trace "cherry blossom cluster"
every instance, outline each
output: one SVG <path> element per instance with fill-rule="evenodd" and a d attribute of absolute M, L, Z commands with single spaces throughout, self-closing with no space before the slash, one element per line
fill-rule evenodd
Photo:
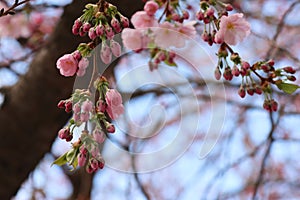
<path fill-rule="evenodd" d="M 196 34 L 196 30 L 194 26 L 196 22 L 194 21 L 185 23 L 184 20 L 189 19 L 189 13 L 181 8 L 178 1 L 155 1 L 151 0 L 146 2 L 143 11 L 138 11 L 132 16 L 131 21 L 135 29 L 125 28 L 122 33 L 122 38 L 124 46 L 129 49 L 139 52 L 145 49 L 150 51 L 150 59 L 149 64 L 150 70 L 156 69 L 159 63 L 163 62 L 170 66 L 176 66 L 174 59 L 176 55 L 171 49 L 172 47 L 179 48 L 184 47 L 187 39 L 190 38 L 194 38 Z M 156 15 L 157 11 L 164 8 L 163 14 L 159 19 Z"/>
<path fill-rule="evenodd" d="M 44 40 L 46 35 L 52 32 L 54 26 L 58 19 L 57 17 L 51 16 L 39 11 L 32 10 L 24 11 L 16 13 L 6 6 L 6 5 L 0 2 L 0 12 L 4 13 L 8 11 L 7 13 L 14 13 L 14 16 L 9 15 L 5 15 L 1 16 L 0 21 L 0 37 L 9 37 L 18 39 L 21 38 L 28 38 L 26 45 L 31 48 L 33 48 L 38 45 Z"/>
<path fill-rule="evenodd" d="M 120 94 L 117 90 L 109 88 L 109 84 L 103 76 L 94 81 L 94 86 L 99 97 L 94 103 L 92 93 L 88 90 L 77 89 L 68 100 L 62 100 L 58 103 L 58 107 L 63 109 L 67 112 L 73 111 L 73 116 L 67 126 L 58 131 L 58 137 L 69 142 L 73 139 L 74 133 L 79 127 L 84 126 L 84 128 L 78 140 L 72 144 L 73 148 L 54 162 L 54 164 L 62 165 L 68 163 L 74 167 L 85 167 L 87 172 L 91 173 L 103 168 L 104 164 L 104 161 L 100 153 L 99 147 L 105 141 L 106 134 L 115 132 L 115 126 L 109 121 L 117 119 L 124 111 L 124 108 L 122 104 L 122 99 Z M 89 124 L 93 129 L 89 131 Z M 68 155 L 72 153 L 72 156 Z"/>
<path fill-rule="evenodd" d="M 121 47 L 119 43 L 114 40 L 114 35 L 120 33 L 124 28 L 129 27 L 129 20 L 120 13 L 115 6 L 104 1 L 100 1 L 96 4 L 88 4 L 86 5 L 82 15 L 77 19 L 76 19 L 72 28 L 72 32 L 74 35 L 78 35 L 82 37 L 88 36 L 91 41 L 88 43 L 82 43 L 78 46 L 77 50 L 72 53 L 63 55 L 57 62 L 57 67 L 60 71 L 63 76 L 74 76 L 75 74 L 78 76 L 83 76 L 88 65 L 88 61 L 86 57 L 90 56 L 91 52 L 97 45 L 101 44 L 100 58 L 105 64 L 109 64 L 112 59 L 112 55 L 118 58 L 121 54 Z"/>
<path fill-rule="evenodd" d="M 278 69 L 274 69 L 274 60 L 262 61 L 258 61 L 252 65 L 248 62 L 240 57 L 238 53 L 233 51 L 233 49 L 228 45 L 235 45 L 241 41 L 250 34 L 250 25 L 243 17 L 243 13 L 236 13 L 231 15 L 227 12 L 234 10 L 230 4 L 226 4 L 217 0 L 200 0 L 200 6 L 201 10 L 196 14 L 197 19 L 204 23 L 204 29 L 202 35 L 202 39 L 210 45 L 216 44 L 220 44 L 218 55 L 218 64 L 215 70 L 215 77 L 218 81 L 222 75 L 225 80 L 230 81 L 235 77 L 241 77 L 241 84 L 238 93 L 241 98 L 244 98 L 247 93 L 250 97 L 255 94 L 259 95 L 264 94 L 264 99 L 263 108 L 269 111 L 278 111 L 278 103 L 273 99 L 272 94 L 273 89 L 271 85 L 276 85 L 278 89 L 290 94 L 299 88 L 298 86 L 291 83 L 297 79 L 293 75 L 296 71 L 290 66 Z"/>

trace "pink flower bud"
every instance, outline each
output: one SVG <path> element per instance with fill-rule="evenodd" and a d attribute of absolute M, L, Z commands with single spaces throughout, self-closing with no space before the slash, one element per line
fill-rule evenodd
<path fill-rule="evenodd" d="M 86 146 L 82 145 L 79 150 L 80 150 L 80 153 L 83 154 L 87 154 L 88 152 L 88 150 L 84 147 Z"/>
<path fill-rule="evenodd" d="M 223 78 L 224 76 L 225 80 L 231 81 L 233 77 L 233 76 L 231 72 L 231 68 L 230 67 L 226 67 L 224 73 L 223 74 Z"/>
<path fill-rule="evenodd" d="M 146 12 L 149 16 L 153 16 L 156 12 L 158 10 L 159 6 L 155 1 L 149 1 L 145 4 L 144 8 L 144 12 L 145 10 Z"/>
<path fill-rule="evenodd" d="M 110 47 L 112 52 L 115 57 L 119 57 L 121 54 L 121 47 L 119 43 L 113 40 L 111 40 L 110 43 Z"/>
<path fill-rule="evenodd" d="M 296 77 L 294 76 L 287 76 L 287 79 L 291 81 L 296 81 Z"/>
<path fill-rule="evenodd" d="M 71 112 L 72 110 L 72 102 L 70 101 L 66 101 L 65 104 L 65 112 Z"/>
<path fill-rule="evenodd" d="M 123 16 L 122 15 L 120 22 L 121 20 L 122 27 L 124 28 L 128 28 L 129 26 L 129 22 L 128 18 L 127 18 Z"/>
<path fill-rule="evenodd" d="M 196 13 L 196 18 L 201 21 L 204 19 L 204 13 L 201 11 L 200 11 Z"/>
<path fill-rule="evenodd" d="M 89 32 L 90 27 L 91 29 L 91 24 L 87 23 L 84 23 L 82 27 L 83 32 Z"/>
<path fill-rule="evenodd" d="M 121 29 L 121 27 L 120 23 L 116 18 L 112 18 L 111 23 L 111 25 L 117 33 L 119 33 Z"/>
<path fill-rule="evenodd" d="M 78 113 L 82 110 L 81 109 L 80 103 L 76 103 L 75 105 L 74 103 L 73 110 L 74 113 Z"/>
<path fill-rule="evenodd" d="M 97 109 L 96 107 L 97 111 L 98 112 L 100 112 L 104 113 L 107 107 L 107 106 L 104 101 L 100 99 L 97 103 Z"/>
<path fill-rule="evenodd" d="M 113 124 L 108 123 L 106 126 L 106 129 L 108 133 L 114 133 L 115 132 L 115 128 Z"/>
<path fill-rule="evenodd" d="M 80 115 L 80 121 L 85 122 L 87 122 L 89 119 L 89 112 L 82 112 Z"/>
<path fill-rule="evenodd" d="M 217 67 L 214 72 L 214 77 L 215 75 L 216 80 L 220 80 L 221 76 L 221 72 L 219 68 L 220 67 Z"/>
<path fill-rule="evenodd" d="M 246 94 L 245 90 L 243 86 L 242 85 L 239 89 L 238 93 L 241 98 L 244 98 Z"/>
<path fill-rule="evenodd" d="M 98 163 L 98 167 L 99 169 L 103 169 L 105 164 L 105 162 L 101 157 Z"/>
<path fill-rule="evenodd" d="M 233 6 L 230 4 L 226 4 L 225 7 L 226 11 L 232 11 L 233 10 Z"/>
<path fill-rule="evenodd" d="M 263 104 L 263 108 L 268 111 L 271 111 L 270 101 L 269 100 L 265 100 Z"/>
<path fill-rule="evenodd" d="M 183 17 L 186 21 L 189 17 L 189 13 L 187 11 L 183 11 Z"/>
<path fill-rule="evenodd" d="M 71 133 L 69 128 L 67 126 L 66 128 L 62 128 L 58 133 L 58 137 L 62 139 L 65 139 L 67 141 L 71 141 L 73 137 Z"/>
<path fill-rule="evenodd" d="M 237 66 L 235 65 L 234 65 L 232 70 L 232 74 L 237 77 L 240 75 L 240 72 Z"/>
<path fill-rule="evenodd" d="M 244 68 L 246 70 L 250 69 L 250 64 L 248 62 L 242 61 L 242 68 Z"/>
<path fill-rule="evenodd" d="M 91 40 L 93 40 L 98 37 L 97 36 L 96 32 L 94 28 L 90 28 L 92 29 L 89 29 L 88 35 Z"/>
<path fill-rule="evenodd" d="M 249 86 L 246 86 L 247 90 L 247 93 L 251 96 L 253 96 L 255 89 L 254 91 L 253 87 Z"/>
<path fill-rule="evenodd" d="M 114 35 L 114 33 L 111 27 L 110 26 L 106 26 L 105 29 L 106 36 L 108 39 L 112 39 Z"/>
<path fill-rule="evenodd" d="M 74 26 L 79 29 L 82 25 L 82 23 L 80 19 L 79 18 L 74 21 Z"/>
<path fill-rule="evenodd" d="M 272 111 L 276 112 L 278 109 L 278 104 L 273 98 L 270 103 L 271 109 Z"/>
<path fill-rule="evenodd" d="M 96 28 L 96 32 L 97 36 L 101 37 L 104 33 L 104 27 L 102 25 L 98 25 Z"/>
<path fill-rule="evenodd" d="M 175 13 L 173 13 L 172 16 L 172 20 L 177 21 L 181 20 L 180 19 L 180 18 L 179 14 Z"/>
<path fill-rule="evenodd" d="M 85 165 L 87 159 L 87 155 L 85 154 L 79 153 L 77 159 L 78 157 L 78 166 L 82 167 L 83 166 Z"/>
<path fill-rule="evenodd" d="M 292 74 L 296 73 L 296 71 L 293 67 L 289 66 L 285 67 L 284 66 L 283 70 L 288 73 Z"/>
<path fill-rule="evenodd" d="M 65 101 L 64 100 L 60 100 L 58 104 L 57 105 L 58 108 L 64 108 L 65 106 Z"/>
<path fill-rule="evenodd" d="M 82 57 L 80 51 L 77 50 L 72 53 L 72 54 L 74 58 L 78 61 L 80 61 Z"/>
<path fill-rule="evenodd" d="M 94 158 L 91 158 L 90 161 L 91 169 L 92 167 L 95 172 L 98 168 L 99 162 L 98 164 L 99 161 Z"/>
<path fill-rule="evenodd" d="M 255 89 L 255 93 L 261 95 L 263 91 L 262 90 L 260 86 L 256 86 Z"/>
<path fill-rule="evenodd" d="M 274 60 L 270 60 L 266 63 L 269 64 L 272 68 L 274 66 L 275 62 Z"/>
<path fill-rule="evenodd" d="M 87 165 L 86 168 L 86 172 L 90 174 L 94 172 L 94 169 L 90 166 L 92 165 Z"/>
<path fill-rule="evenodd" d="M 78 35 L 80 30 L 80 28 L 77 28 L 77 27 L 73 25 L 72 28 L 72 32 L 74 35 Z"/>
<path fill-rule="evenodd" d="M 206 14 L 209 18 L 210 17 L 214 15 L 214 9 L 211 7 L 207 9 Z"/>

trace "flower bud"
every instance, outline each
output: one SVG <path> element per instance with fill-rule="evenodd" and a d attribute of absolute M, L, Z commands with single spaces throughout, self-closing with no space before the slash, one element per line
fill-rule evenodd
<path fill-rule="evenodd" d="M 77 158 L 78 160 L 78 166 L 82 167 L 83 166 L 85 165 L 87 159 L 87 155 L 82 153 L 79 153 Z"/>
<path fill-rule="evenodd" d="M 214 72 L 214 77 L 215 75 L 216 80 L 220 80 L 221 76 L 221 72 L 219 68 L 220 67 L 217 67 Z"/>
<path fill-rule="evenodd" d="M 60 100 L 58 104 L 57 105 L 58 108 L 64 108 L 65 106 L 65 101 L 64 100 Z"/>
<path fill-rule="evenodd" d="M 244 98 L 246 94 L 244 87 L 241 85 L 239 89 L 238 93 L 241 98 Z"/>
<path fill-rule="evenodd" d="M 97 36 L 101 37 L 104 33 L 104 27 L 101 25 L 99 25 L 97 26 L 95 31 L 96 31 Z"/>
<path fill-rule="evenodd" d="M 90 28 L 92 29 L 89 29 L 88 35 L 91 40 L 93 40 L 98 37 L 97 36 L 96 32 L 94 28 Z"/>
<path fill-rule="evenodd" d="M 288 73 L 292 74 L 296 73 L 296 71 L 293 67 L 289 66 L 285 67 L 284 66 L 283 70 Z"/>
<path fill-rule="evenodd" d="M 115 128 L 113 124 L 107 123 L 106 128 L 107 132 L 110 133 L 114 133 L 115 132 Z"/>
<path fill-rule="evenodd" d="M 237 77 L 240 75 L 240 72 L 237 66 L 235 65 L 234 65 L 232 70 L 232 74 Z"/>
<path fill-rule="evenodd" d="M 89 32 L 90 27 L 91 29 L 91 24 L 87 23 L 84 23 L 82 27 L 83 32 Z"/>
<path fill-rule="evenodd" d="M 248 62 L 244 61 L 242 61 L 242 68 L 244 68 L 246 70 L 250 69 L 250 64 Z"/>
<path fill-rule="evenodd" d="M 120 22 L 121 20 L 122 27 L 124 28 L 128 28 L 129 26 L 129 22 L 128 18 L 127 18 L 123 16 L 122 15 Z"/>
<path fill-rule="evenodd" d="M 183 19 L 187 20 L 189 17 L 189 13 L 187 11 L 183 11 L 182 15 L 183 13 Z"/>

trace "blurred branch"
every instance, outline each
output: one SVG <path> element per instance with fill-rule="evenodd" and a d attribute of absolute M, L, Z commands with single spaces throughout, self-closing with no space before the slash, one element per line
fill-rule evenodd
<path fill-rule="evenodd" d="M 271 127 L 266 143 L 267 146 L 266 149 L 265 153 L 264 153 L 260 168 L 259 169 L 259 173 L 256 181 L 254 184 L 254 192 L 253 190 L 252 200 L 255 200 L 257 195 L 258 189 L 263 179 L 264 171 L 266 166 L 267 160 L 268 156 L 269 158 L 270 153 L 274 140 L 274 132 L 280 121 L 281 115 L 280 113 L 279 116 L 276 121 L 275 123 L 274 118 L 274 113 L 272 112 L 270 112 L 269 119 L 270 119 Z M 281 111 L 278 112 L 281 113 Z M 282 109 L 284 109 L 283 107 Z"/>
<path fill-rule="evenodd" d="M 15 13 L 14 9 L 23 4 L 30 2 L 30 0 L 26 0 L 22 1 L 19 2 L 19 0 L 15 0 L 15 3 L 6 10 L 5 11 L 3 7 L 0 12 L 0 17 L 7 15 L 11 15 L 15 14 Z"/>
<path fill-rule="evenodd" d="M 296 0 L 298 1 L 293 2 L 290 6 L 284 13 L 281 19 L 280 20 L 279 24 L 277 26 L 276 32 L 272 39 L 272 42 L 273 40 L 275 44 L 277 40 L 285 25 L 285 21 L 287 17 L 298 3 L 300 3 L 300 0 Z M 276 49 L 274 45 L 271 45 L 269 49 L 266 54 L 265 58 L 268 59 L 269 59 L 273 50 Z"/>

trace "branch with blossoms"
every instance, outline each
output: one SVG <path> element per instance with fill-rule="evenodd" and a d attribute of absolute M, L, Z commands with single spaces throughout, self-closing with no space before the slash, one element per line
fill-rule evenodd
<path fill-rule="evenodd" d="M 274 60 L 261 60 L 251 64 L 231 47 L 241 42 L 250 34 L 250 25 L 243 17 L 242 13 L 229 14 L 233 9 L 232 5 L 216 0 L 200 0 L 200 10 L 196 13 L 196 20 L 190 20 L 190 15 L 187 9 L 177 0 L 147 0 L 143 11 L 137 11 L 130 20 L 134 28 L 129 28 L 129 20 L 121 14 L 115 6 L 102 0 L 95 4 L 87 4 L 81 16 L 76 19 L 72 28 L 72 33 L 81 37 L 88 36 L 91 40 L 86 43 L 81 43 L 74 52 L 64 55 L 57 60 L 57 66 L 62 76 L 84 76 L 89 63 L 88 57 L 93 56 L 93 72 L 88 88 L 83 90 L 76 90 L 69 99 L 59 102 L 58 107 L 64 108 L 67 113 L 73 111 L 73 116 L 66 127 L 60 130 L 58 134 L 60 138 L 69 142 L 73 139 L 74 131 L 84 124 L 84 129 L 78 140 L 72 144 L 72 149 L 56 160 L 54 164 L 62 165 L 68 163 L 74 168 L 78 166 L 83 167 L 90 173 L 104 167 L 104 161 L 99 150 L 99 144 L 104 143 L 105 135 L 115 132 L 115 128 L 110 122 L 122 114 L 124 110 L 120 94 L 115 90 L 110 88 L 107 80 L 97 72 L 96 54 L 91 53 L 100 44 L 100 57 L 103 63 L 108 65 L 112 60 L 112 56 L 119 57 L 121 53 L 121 45 L 114 39 L 115 35 L 121 33 L 122 42 L 126 48 L 137 53 L 148 51 L 150 59 L 149 64 L 150 71 L 157 69 L 161 63 L 171 66 L 177 66 L 176 61 L 177 55 L 171 48 L 184 48 L 187 40 L 196 37 L 197 33 L 195 26 L 200 23 L 204 27 L 200 37 L 210 46 L 219 44 L 219 49 L 217 53 L 218 63 L 214 73 L 216 79 L 220 80 L 222 76 L 225 80 L 230 81 L 235 77 L 240 79 L 239 96 L 243 98 L 247 95 L 264 94 L 265 99 L 262 107 L 271 112 L 278 111 L 278 104 L 273 97 L 274 86 L 288 94 L 293 93 L 300 87 L 292 83 L 296 80 L 294 75 L 297 71 L 292 67 L 288 66 L 276 69 Z M 98 96 L 93 104 L 93 86 Z M 88 123 L 92 124 L 92 132 L 88 128 Z M 157 16 L 159 10 L 163 11 L 161 15 Z"/>
<path fill-rule="evenodd" d="M 289 66 L 276 69 L 274 60 L 261 60 L 251 64 L 240 56 L 239 53 L 234 51 L 232 47 L 240 42 L 250 34 L 250 25 L 243 17 L 243 13 L 236 13 L 229 16 L 229 12 L 233 10 L 233 6 L 217 0 L 207 1 L 209 0 L 200 0 L 200 11 L 196 12 L 196 17 L 204 26 L 203 31 L 201 35 L 202 39 L 210 45 L 220 45 L 218 53 L 218 64 L 215 70 L 215 78 L 219 81 L 223 75 L 224 80 L 231 81 L 234 77 L 241 78 L 241 83 L 238 92 L 239 96 L 243 98 L 247 95 L 252 96 L 255 94 L 260 95 L 264 94 L 265 99 L 262 107 L 270 112 L 278 110 L 278 104 L 272 96 L 275 85 L 280 90 L 288 94 L 294 93 L 300 86 L 291 83 L 297 80 L 294 75 L 296 71 L 293 67 Z M 189 19 L 189 12 L 181 7 L 178 1 L 154 0 L 150 0 L 145 3 L 144 11 L 139 11 L 132 16 L 131 21 L 135 29 L 124 29 L 122 36 L 124 46 L 139 53 L 143 49 L 149 49 L 151 58 L 149 62 L 150 70 L 156 69 L 161 62 L 171 66 L 177 66 L 173 59 L 177 56 L 172 51 L 164 50 L 172 46 L 178 48 L 184 47 L 185 39 L 178 38 L 178 34 L 172 34 L 172 30 L 188 37 L 194 38 L 196 34 L 195 25 L 195 21 L 184 22 Z M 163 13 L 157 20 L 154 15 L 159 9 L 163 9 Z"/>

